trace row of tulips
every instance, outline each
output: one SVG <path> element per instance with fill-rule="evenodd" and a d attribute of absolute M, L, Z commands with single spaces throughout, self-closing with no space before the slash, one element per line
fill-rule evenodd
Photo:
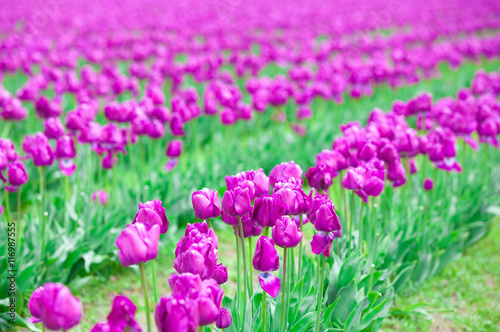
<path fill-rule="evenodd" d="M 192 202 L 195 215 L 202 223 L 189 224 L 175 251 L 174 269 L 178 272 L 170 277 L 171 296 L 159 298 L 156 287 L 154 261 L 158 254 L 160 233 L 167 232 L 169 222 L 159 200 L 141 204 L 132 224 L 128 225 L 117 238 L 118 256 L 123 266 L 139 265 L 143 287 L 148 331 L 150 327 L 149 298 L 144 265 L 151 260 L 156 324 L 160 331 L 196 331 L 199 327 L 214 325 L 220 329 L 240 331 L 253 330 L 296 331 L 336 329 L 355 330 L 378 326 L 390 307 L 393 292 L 402 288 L 412 279 L 416 284 L 436 273 L 466 245 L 481 237 L 487 228 L 486 222 L 472 227 L 463 220 L 454 221 L 449 213 L 433 213 L 430 193 L 425 194 L 413 186 L 418 160 L 422 165 L 423 188 L 428 192 L 443 189 L 436 186 L 439 179 L 449 185 L 457 183 L 449 177 L 440 177 L 434 171 L 434 179 L 427 178 L 425 166 L 431 162 L 435 170 L 462 171 L 462 167 L 456 162 L 457 139 L 449 124 L 440 124 L 443 100 L 433 103 L 429 95 L 422 95 L 405 103 L 396 102 L 392 112 L 372 111 L 365 129 L 356 122 L 341 126 L 344 136 L 336 139 L 331 150 L 322 151 L 317 157 L 317 164 L 304 173 L 294 161 L 276 165 L 267 176 L 262 170 L 241 172 L 226 178 L 226 190 L 220 202 L 216 191 L 205 189 L 193 193 Z M 81 306 L 63 285 L 47 284 L 33 293 L 29 306 L 34 321 L 42 321 L 49 329 L 67 329 L 76 325 L 81 315 Z M 237 291 L 234 299 L 225 298 L 219 285 L 228 281 L 228 269 L 218 261 L 218 239 L 211 224 L 219 219 L 234 228 L 237 253 Z M 106 323 L 96 324 L 94 331 L 140 329 L 134 317 L 136 306 L 123 296 L 118 296 Z M 486 107 L 490 110 L 487 118 L 497 126 L 500 107 L 488 92 L 477 98 L 460 90 L 456 104 L 467 100 L 466 114 L 476 114 Z M 410 127 L 404 115 L 411 116 L 416 112 L 399 112 L 403 103 L 406 108 L 423 99 L 419 112 L 430 119 L 420 133 Z M 304 234 L 307 223 L 315 226 L 310 247 L 317 260 L 306 255 Z M 475 136 L 483 143 L 495 144 L 491 139 L 485 140 L 480 124 L 462 140 L 471 142 Z M 411 218 L 409 209 L 400 209 L 403 204 L 412 207 L 423 204 L 423 211 Z M 60 314 L 57 300 L 71 305 L 65 315 Z M 259 272 L 258 278 L 259 289 L 255 289 L 253 269 Z M 475 179 L 479 186 L 490 183 L 489 179 Z M 355 213 L 356 195 L 360 197 L 359 213 Z M 342 178 L 337 187 L 331 187 L 336 176 Z M 311 189 L 308 195 L 303 182 L 304 176 Z M 351 199 L 346 198 L 344 190 L 352 190 Z M 454 234 L 463 234 L 459 241 L 453 240 Z M 421 192 L 423 203 L 413 194 Z M 480 171 L 487 171 L 488 159 Z M 254 250 L 252 237 L 258 237 Z M 379 213 L 379 206 L 389 205 Z M 281 259 L 276 248 L 282 248 Z M 444 253 L 431 253 L 440 248 Z M 337 202 L 336 208 L 329 197 Z"/>

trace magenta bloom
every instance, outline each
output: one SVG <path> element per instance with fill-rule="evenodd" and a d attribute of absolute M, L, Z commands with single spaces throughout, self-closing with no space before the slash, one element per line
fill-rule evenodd
<path fill-rule="evenodd" d="M 7 175 L 8 179 L 8 185 L 5 186 L 5 190 L 9 192 L 14 192 L 18 190 L 20 186 L 25 185 L 28 181 L 28 176 L 23 163 L 21 161 L 12 162 L 8 167 Z"/>
<path fill-rule="evenodd" d="M 284 214 L 286 206 L 277 196 L 270 196 L 266 195 L 255 199 L 252 215 L 252 220 L 255 225 L 262 227 L 271 227 L 275 225 L 278 218 Z"/>
<path fill-rule="evenodd" d="M 162 205 L 162 202 L 158 199 L 156 200 L 151 200 L 145 203 L 139 203 L 139 210 L 136 215 L 134 219 L 133 224 L 137 223 L 141 223 L 146 225 L 148 229 L 157 224 L 160 228 L 160 234 L 163 234 L 167 232 L 169 224 L 166 214 L 165 209 Z"/>
<path fill-rule="evenodd" d="M 318 255 L 322 254 L 327 257 L 330 257 L 331 248 L 333 241 L 335 238 L 335 236 L 333 232 L 332 233 L 322 232 L 320 231 L 315 234 L 311 243 L 311 249 L 314 254 Z"/>
<path fill-rule="evenodd" d="M 278 295 L 281 288 L 281 283 L 280 279 L 273 275 L 272 273 L 268 272 L 263 272 L 258 275 L 259 282 L 263 290 L 274 298 Z"/>
<path fill-rule="evenodd" d="M 290 217 L 286 216 L 282 216 L 277 220 L 276 224 L 272 230 L 272 236 L 274 243 L 278 246 L 283 248 L 285 247 L 289 248 L 296 247 L 302 239 L 303 234 L 298 228 L 296 224 Z"/>
<path fill-rule="evenodd" d="M 32 316 L 29 320 L 34 323 L 42 322 L 44 326 L 51 330 L 67 330 L 77 325 L 80 321 L 82 314 L 82 305 L 79 299 L 72 295 L 69 288 L 59 283 L 48 283 L 36 289 L 30 298 L 28 303 L 28 307 Z"/>
<path fill-rule="evenodd" d="M 216 326 L 221 329 L 224 329 L 229 327 L 232 323 L 232 319 L 231 315 L 225 308 L 221 308 L 220 311 L 220 313 L 216 321 Z"/>
<path fill-rule="evenodd" d="M 56 117 L 50 117 L 52 118 L 47 118 L 44 123 L 44 134 L 50 139 L 57 139 L 63 135 L 64 135 L 64 127 L 60 118 Z"/>
<path fill-rule="evenodd" d="M 173 140 L 169 142 L 166 151 L 166 156 L 172 158 L 177 158 L 182 154 L 183 146 L 183 142 L 180 140 Z"/>
<path fill-rule="evenodd" d="M 297 182 L 301 184 L 302 182 L 302 176 L 303 172 L 300 166 L 296 164 L 292 161 L 288 162 L 284 162 L 276 166 L 271 170 L 269 178 L 271 187 L 274 187 L 276 183 L 281 182 L 287 182 L 291 179 L 293 179 Z"/>
<path fill-rule="evenodd" d="M 192 203 L 195 215 L 197 219 L 204 220 L 209 219 L 216 218 L 220 215 L 221 209 L 217 191 L 204 188 L 203 190 L 197 191 L 192 194 Z"/>
<path fill-rule="evenodd" d="M 142 263 L 155 259 L 157 257 L 160 231 L 160 225 L 155 224 L 148 228 L 147 226 L 141 223 L 136 223 L 127 226 L 116 239 L 116 244 L 119 249 L 118 256 L 121 263 L 124 266 L 136 265 Z"/>
<path fill-rule="evenodd" d="M 250 211 L 251 207 L 252 198 L 250 190 L 247 188 L 243 189 L 239 187 L 232 190 L 228 190 L 225 192 L 221 202 L 222 203 L 222 207 L 227 214 L 232 217 L 241 216 L 245 215 Z"/>
<path fill-rule="evenodd" d="M 252 263 L 254 268 L 259 271 L 267 272 L 268 271 L 276 271 L 279 267 L 279 258 L 273 241 L 270 237 L 262 236 L 257 240 L 256 248 Z"/>
<path fill-rule="evenodd" d="M 22 144 L 22 149 L 26 152 L 27 156 L 32 158 L 35 166 L 48 166 L 52 164 L 54 160 L 54 153 L 49 143 L 48 139 L 43 133 L 38 133 L 33 136 L 26 136 L 25 140 Z"/>
<path fill-rule="evenodd" d="M 343 187 L 349 190 L 356 190 L 354 191 L 360 190 L 363 184 L 363 178 L 357 173 L 355 169 L 351 168 L 347 170 L 346 174 L 342 180 Z"/>
<path fill-rule="evenodd" d="M 310 167 L 306 173 L 305 176 L 310 187 L 314 188 L 320 191 L 327 190 L 332 184 L 332 176 L 331 171 L 328 166 L 324 165 L 317 165 L 319 166 Z"/>
<path fill-rule="evenodd" d="M 76 156 L 76 152 L 73 139 L 69 135 L 64 135 L 57 139 L 56 145 L 56 149 L 55 153 L 58 160 L 61 171 L 65 176 L 71 176 L 75 171 L 77 167 L 73 160 Z"/>
<path fill-rule="evenodd" d="M 331 201 L 327 201 L 320 206 L 316 212 L 315 217 L 315 230 L 322 232 L 335 232 L 335 236 L 338 237 L 342 236 L 342 230 L 339 218 L 335 211 L 334 205 Z"/>
<path fill-rule="evenodd" d="M 109 202 L 109 194 L 104 190 L 97 190 L 92 193 L 92 197 L 91 198 L 93 202 L 95 202 L 97 201 L 103 206 L 107 205 Z"/>
<path fill-rule="evenodd" d="M 224 284 L 228 279 L 228 275 L 227 266 L 223 266 L 222 263 L 216 265 L 213 272 L 212 277 L 219 285 Z"/>
<path fill-rule="evenodd" d="M 199 312 L 197 302 L 186 298 L 186 297 L 180 294 L 176 294 L 169 297 L 163 297 L 157 305 L 155 311 L 155 321 L 159 332 L 169 332 L 173 331 L 186 332 L 196 332 L 199 324 Z"/>
<path fill-rule="evenodd" d="M 118 295 L 114 298 L 111 311 L 107 317 L 107 323 L 97 323 L 90 332 L 125 331 L 136 332 L 140 332 L 141 328 L 135 319 L 134 315 L 135 315 L 137 308 L 133 302 L 130 299 L 123 295 Z"/>
<path fill-rule="evenodd" d="M 429 178 L 425 178 L 423 182 L 423 186 L 424 190 L 429 191 L 433 190 L 434 186 L 434 184 L 433 180 Z"/>
<path fill-rule="evenodd" d="M 245 238 L 257 236 L 261 234 L 262 232 L 262 228 L 258 226 L 256 226 L 251 222 L 250 217 L 249 215 L 245 215 L 242 219 L 242 226 L 243 238 Z M 236 226 L 233 226 L 234 232 L 236 236 L 240 237 L 240 234 L 236 234 Z"/>

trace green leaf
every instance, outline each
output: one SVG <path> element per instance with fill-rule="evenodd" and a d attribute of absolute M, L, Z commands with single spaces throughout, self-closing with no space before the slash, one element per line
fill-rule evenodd
<path fill-rule="evenodd" d="M 347 320 L 345 325 L 344 332 L 357 332 L 359 329 L 360 322 L 362 313 L 365 308 L 368 307 L 369 303 L 368 298 L 365 298 L 355 306 L 354 310 L 352 311 Z"/>
<path fill-rule="evenodd" d="M 391 284 L 394 288 L 397 293 L 403 287 L 407 284 L 411 277 L 415 264 L 415 263 L 412 264 L 402 269 Z"/>
<path fill-rule="evenodd" d="M 355 279 L 355 275 L 359 270 L 361 266 L 361 260 L 365 257 L 362 255 L 358 256 L 352 256 L 348 258 L 348 259 L 342 266 L 339 273 L 338 281 L 339 287 L 344 287 L 348 285 L 351 281 Z"/>
<path fill-rule="evenodd" d="M 313 311 L 308 313 L 301 318 L 296 324 L 294 324 L 290 330 L 290 332 L 302 332 L 306 331 L 313 325 L 316 320 L 317 316 L 317 312 Z"/>
<path fill-rule="evenodd" d="M 363 313 L 362 319 L 359 327 L 361 331 L 362 330 L 366 329 L 372 322 L 378 319 L 386 316 L 389 311 L 392 304 L 392 298 L 388 298 L 378 305 Z"/>
<path fill-rule="evenodd" d="M 342 262 L 338 256 L 337 255 L 333 255 L 334 263 L 331 269 L 329 279 L 329 284 L 327 288 L 326 294 L 327 298 L 327 305 L 331 305 L 334 302 L 338 292 L 339 288 L 339 282 L 338 282 L 340 270 L 342 266 Z"/>
<path fill-rule="evenodd" d="M 355 284 L 354 279 L 349 285 L 339 290 L 338 297 L 340 298 L 338 303 L 335 307 L 332 313 L 331 317 L 334 322 L 338 321 L 342 324 L 345 324 L 350 314 L 355 307 L 356 306 L 356 302 L 355 298 L 357 293 L 357 288 Z"/>

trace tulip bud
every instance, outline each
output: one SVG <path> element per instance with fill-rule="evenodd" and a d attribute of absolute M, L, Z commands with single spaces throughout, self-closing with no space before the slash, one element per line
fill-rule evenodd
<path fill-rule="evenodd" d="M 135 319 L 134 315 L 135 315 L 137 308 L 136 306 L 130 299 L 123 295 L 118 295 L 114 298 L 111 311 L 107 317 L 107 323 L 99 323 L 95 325 L 91 332 L 105 332 L 119 330 L 134 332 L 140 332 L 141 328 Z"/>
<path fill-rule="evenodd" d="M 143 223 L 136 223 L 127 226 L 116 239 L 116 244 L 119 249 L 118 256 L 121 263 L 124 267 L 137 264 L 144 263 L 157 257 L 160 231 L 160 225 L 155 224 L 148 228 Z"/>
<path fill-rule="evenodd" d="M 97 202 L 95 201 L 99 200 L 99 203 L 103 206 L 107 205 L 109 201 L 109 194 L 104 190 L 97 190 L 92 193 L 92 197 L 91 198 L 93 202 Z"/>
<path fill-rule="evenodd" d="M 195 215 L 197 219 L 204 220 L 209 219 L 216 218 L 220 215 L 221 209 L 220 203 L 218 198 L 218 194 L 216 190 L 212 191 L 210 189 L 204 188 L 203 190 L 197 191 L 192 194 L 192 203 Z"/>
<path fill-rule="evenodd" d="M 299 165 L 296 164 L 292 161 L 288 162 L 284 162 L 276 166 L 271 170 L 269 178 L 271 187 L 274 187 L 276 183 L 281 182 L 286 182 L 292 179 L 298 180 L 296 181 L 302 184 L 302 176 L 303 172 Z"/>
<path fill-rule="evenodd" d="M 281 216 L 277 221 L 275 225 L 272 230 L 272 237 L 276 245 L 283 248 L 291 248 L 295 247 L 299 244 L 301 240 L 303 235 L 301 231 L 297 227 L 296 222 L 292 221 L 290 217 L 286 216 Z"/>
<path fill-rule="evenodd" d="M 42 322 L 44 326 L 51 330 L 67 330 L 77 325 L 80 321 L 82 314 L 82 305 L 79 299 L 72 295 L 69 288 L 59 283 L 47 283 L 33 292 L 28 303 L 28 307 L 32 316 L 29 320 L 34 323 Z"/>
<path fill-rule="evenodd" d="M 225 329 L 229 327 L 232 323 L 232 320 L 231 315 L 225 308 L 221 308 L 220 311 L 220 313 L 216 321 L 216 324 L 217 328 L 221 329 Z"/>
<path fill-rule="evenodd" d="M 270 271 L 276 271 L 279 267 L 279 258 L 272 239 L 265 236 L 261 236 L 258 240 L 256 246 L 254 257 L 252 262 L 253 266 L 256 270 L 265 272 Z"/>
<path fill-rule="evenodd" d="M 183 146 L 183 142 L 180 140 L 173 140 L 169 142 L 169 143 L 166 150 L 166 156 L 172 158 L 178 158 L 182 153 Z"/>

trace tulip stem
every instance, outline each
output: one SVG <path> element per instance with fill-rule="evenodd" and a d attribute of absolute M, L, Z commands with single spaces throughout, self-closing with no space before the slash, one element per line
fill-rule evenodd
<path fill-rule="evenodd" d="M 249 288 L 250 286 L 249 292 L 250 290 L 249 296 L 252 297 L 253 295 L 253 277 L 252 258 L 252 237 L 248 237 L 249 253 L 248 257 L 249 263 L 249 271 L 250 275 Z"/>
<path fill-rule="evenodd" d="M 285 245 L 283 248 L 284 255 L 283 258 L 283 279 L 282 296 L 281 317 L 280 331 L 284 330 L 283 329 L 284 323 L 284 315 L 286 308 L 285 303 L 285 299 L 287 287 L 286 279 L 287 263 L 287 249 Z"/>
<path fill-rule="evenodd" d="M 361 202 L 359 220 L 359 228 L 358 243 L 358 247 L 361 249 L 363 245 L 363 208 L 365 204 L 364 202 Z"/>
<path fill-rule="evenodd" d="M 317 312 L 316 331 L 316 332 L 320 332 L 320 327 L 321 309 L 323 294 L 323 287 L 325 271 L 326 260 L 326 256 L 323 255 L 322 265 L 321 270 L 321 276 L 319 288 L 318 305 Z"/>
<path fill-rule="evenodd" d="M 263 290 L 263 295 L 262 306 L 263 310 L 262 317 L 263 317 L 262 319 L 263 323 L 262 328 L 262 332 L 265 332 L 266 318 L 266 296 L 267 294 L 265 290 Z"/>
<path fill-rule="evenodd" d="M 299 248 L 298 267 L 298 277 L 300 278 L 302 267 L 302 260 L 303 238 L 302 237 L 299 244 Z M 303 216 L 301 213 L 300 217 L 300 221 L 299 228 L 302 234 L 303 228 Z"/>
<path fill-rule="evenodd" d="M 139 265 L 141 276 L 142 285 L 143 289 L 145 305 L 146 312 L 147 330 L 149 332 L 151 332 L 150 316 L 149 299 L 147 288 L 146 278 L 145 267 L 144 263 L 140 263 Z"/>
<path fill-rule="evenodd" d="M 156 273 L 155 260 L 152 260 L 152 277 L 153 287 L 154 297 L 155 303 L 158 303 L 158 294 L 156 280 Z"/>
<path fill-rule="evenodd" d="M 207 219 L 208 228 L 210 228 L 208 229 L 212 228 L 212 226 L 211 219 Z"/>
<path fill-rule="evenodd" d="M 16 238 L 15 243 L 18 248 L 18 250 L 20 250 L 20 246 L 19 241 L 21 229 L 22 214 L 21 199 L 21 190 L 19 187 L 17 194 L 17 209 L 18 211 L 16 229 Z"/>
<path fill-rule="evenodd" d="M 8 228 L 8 225 L 10 221 L 10 208 L 9 197 L 9 193 L 6 189 L 5 192 L 5 206 L 6 224 L 6 228 Z"/>
<path fill-rule="evenodd" d="M 45 179 L 45 169 L 42 165 L 42 167 L 38 167 L 40 182 L 39 186 L 41 198 L 40 205 L 40 216 L 42 224 L 42 248 L 41 253 L 43 259 L 45 257 L 46 235 L 46 219 L 44 211 L 45 207 L 45 186 L 46 188 Z"/>
<path fill-rule="evenodd" d="M 240 227 L 236 225 L 236 240 L 237 260 L 237 289 L 238 297 L 237 295 L 238 301 L 238 307 L 241 313 L 241 307 L 242 303 L 241 296 L 242 296 L 241 289 L 241 264 L 240 260 L 241 260 L 240 250 L 239 231 Z"/>
<path fill-rule="evenodd" d="M 374 271 L 375 265 L 373 264 L 371 264 L 371 268 L 370 275 L 369 284 L 368 293 L 370 293 L 372 291 L 373 285 Z"/>
<path fill-rule="evenodd" d="M 348 231 L 348 238 L 347 249 L 349 253 L 351 249 L 351 239 L 353 226 L 354 212 L 354 205 L 355 193 L 353 189 L 351 197 L 351 207 L 349 224 Z"/>
<path fill-rule="evenodd" d="M 245 290 L 246 288 L 249 293 L 248 287 L 249 289 L 248 278 L 248 273 L 246 259 L 246 254 L 244 237 L 242 223 L 241 218 L 242 217 L 238 216 L 239 230 L 239 237 L 240 235 L 242 253 L 243 267 L 244 289 L 243 287 L 244 293 L 244 313 L 243 318 L 245 317 L 246 311 L 246 299 L 247 299 Z"/>

